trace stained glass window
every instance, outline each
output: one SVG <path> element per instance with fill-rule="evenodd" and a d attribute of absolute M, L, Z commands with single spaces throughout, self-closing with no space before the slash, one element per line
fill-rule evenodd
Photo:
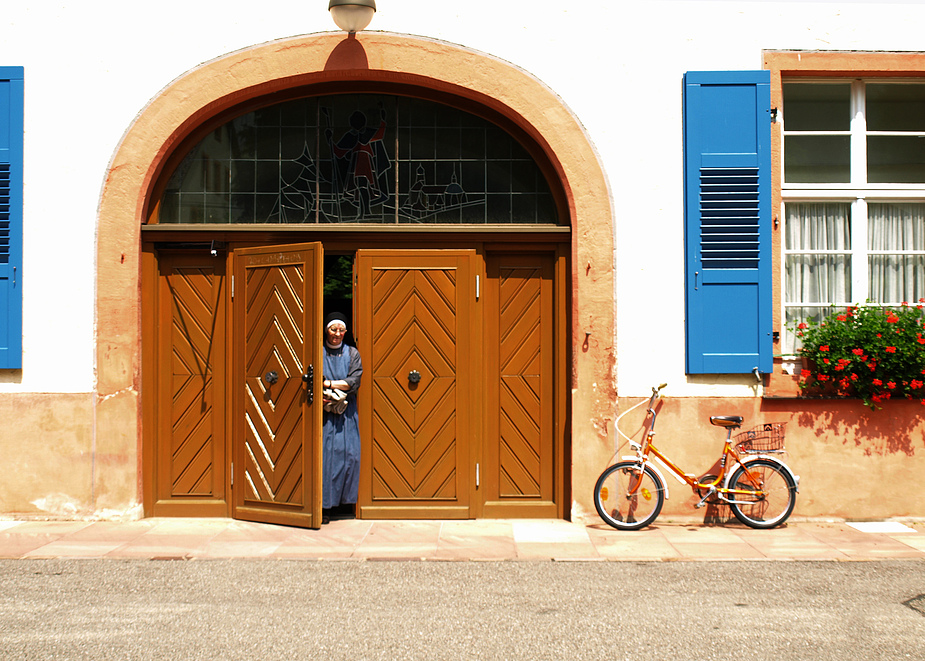
<path fill-rule="evenodd" d="M 258 223 L 384 223 L 477 224 L 557 224 L 558 218 L 550 188 L 535 161 L 511 135 L 487 120 L 440 103 L 405 97 L 373 94 L 352 94 L 298 99 L 263 108 L 238 117 L 215 129 L 189 152 L 169 178 L 159 209 L 159 223 L 253 224 Z"/>

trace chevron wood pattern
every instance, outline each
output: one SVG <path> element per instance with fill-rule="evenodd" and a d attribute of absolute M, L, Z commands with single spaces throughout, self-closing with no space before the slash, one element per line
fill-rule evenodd
<path fill-rule="evenodd" d="M 457 499 L 460 487 L 457 483 L 457 360 L 457 271 L 452 268 L 402 269 L 374 269 L 372 280 L 373 355 L 372 360 L 373 387 L 372 498 L 380 501 L 397 500 L 450 501 Z M 418 384 L 410 383 L 408 376 L 413 369 L 422 375 Z"/>
<path fill-rule="evenodd" d="M 245 288 L 245 369 L 244 500 L 250 502 L 303 505 L 302 473 L 302 407 L 306 393 L 302 383 L 304 347 L 303 324 L 305 313 L 301 298 L 305 275 L 300 263 L 263 268 L 257 267 L 247 269 Z M 264 376 L 275 371 L 279 380 L 274 384 L 268 383 Z"/>
<path fill-rule="evenodd" d="M 170 496 L 213 496 L 215 489 L 213 474 L 214 469 L 213 406 L 213 383 L 214 361 L 221 358 L 213 354 L 213 338 L 215 303 L 215 276 L 211 269 L 199 268 L 174 268 L 166 278 L 172 304 L 171 329 L 171 385 L 170 418 L 171 422 L 170 445 Z"/>
<path fill-rule="evenodd" d="M 500 497 L 538 497 L 541 493 L 542 392 L 542 362 L 541 274 L 537 268 L 503 268 L 501 272 L 500 293 L 500 420 L 499 493 Z"/>

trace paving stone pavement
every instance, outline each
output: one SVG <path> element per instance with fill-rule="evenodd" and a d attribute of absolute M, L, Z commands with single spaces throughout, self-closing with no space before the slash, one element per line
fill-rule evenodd
<path fill-rule="evenodd" d="M 332 560 L 517 561 L 698 561 L 721 560 L 814 560 L 855 561 L 925 558 L 925 520 L 862 522 L 795 520 L 773 530 L 754 530 L 732 522 L 705 525 L 702 521 L 664 520 L 637 532 L 616 531 L 600 521 L 570 522 L 562 520 L 373 521 L 352 519 L 334 520 L 317 531 L 219 518 L 147 518 L 133 521 L 0 520 L 0 558 L 224 559 L 243 558 Z"/>

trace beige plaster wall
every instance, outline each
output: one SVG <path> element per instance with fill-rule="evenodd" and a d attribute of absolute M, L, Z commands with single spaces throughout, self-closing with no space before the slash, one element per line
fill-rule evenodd
<path fill-rule="evenodd" d="M 782 458 L 802 480 L 793 517 L 829 517 L 855 520 L 925 516 L 925 491 L 922 487 L 922 477 L 925 473 L 925 421 L 920 404 L 906 401 L 891 402 L 882 410 L 870 411 L 857 400 L 681 398 L 664 397 L 656 429 L 656 445 L 684 471 L 700 474 L 707 471 L 720 455 L 725 431 L 708 423 L 710 415 L 743 415 L 745 430 L 764 422 L 786 422 L 786 453 Z M 712 515 L 708 508 L 692 509 L 698 499 L 693 497 L 690 488 L 678 482 L 663 469 L 670 495 L 660 517 L 703 518 Z M 621 420 L 621 430 L 636 440 L 640 439 L 645 407 L 640 407 Z M 584 493 L 576 494 L 591 519 L 595 518 L 590 484 Z M 620 398 L 620 410 L 625 411 L 639 400 Z M 627 445 L 623 445 L 617 455 L 633 455 Z"/>
<path fill-rule="evenodd" d="M 92 395 L 88 393 L 3 394 L 0 398 L 0 455 L 3 459 L 3 477 L 0 481 L 0 513 L 42 517 L 70 517 L 88 515 L 94 510 L 94 453 L 92 431 Z"/>

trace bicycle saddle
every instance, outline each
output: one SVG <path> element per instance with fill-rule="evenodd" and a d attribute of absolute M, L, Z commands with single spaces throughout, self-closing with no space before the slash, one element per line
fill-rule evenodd
<path fill-rule="evenodd" d="M 742 416 L 711 416 L 710 419 L 711 424 L 723 427 L 740 427 L 744 419 Z"/>

